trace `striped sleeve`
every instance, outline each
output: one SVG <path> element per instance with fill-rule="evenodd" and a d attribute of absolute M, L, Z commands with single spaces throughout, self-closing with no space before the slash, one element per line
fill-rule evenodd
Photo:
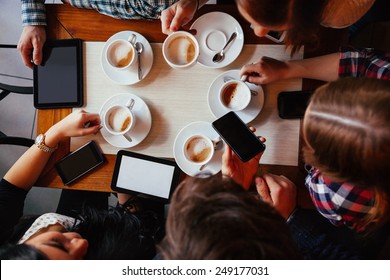
<path fill-rule="evenodd" d="M 22 22 L 23 26 L 32 25 L 46 25 L 46 19 L 45 0 L 21 0 L 21 10 Z"/>
<path fill-rule="evenodd" d="M 75 7 L 82 8 L 92 9 L 96 10 L 100 13 L 119 19 L 159 19 L 161 12 L 167 8 L 179 0 L 70 0 L 70 4 Z"/>
<path fill-rule="evenodd" d="M 358 78 L 359 77 L 364 77 L 387 80 L 390 80 L 390 52 L 385 52 L 377 51 L 371 48 L 362 49 L 358 49 L 350 47 L 343 47 L 340 52 L 339 77 L 348 77 L 350 76 Z"/>

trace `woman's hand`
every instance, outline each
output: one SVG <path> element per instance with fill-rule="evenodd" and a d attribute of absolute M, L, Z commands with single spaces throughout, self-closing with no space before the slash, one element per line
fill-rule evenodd
<path fill-rule="evenodd" d="M 248 76 L 246 80 L 251 83 L 259 85 L 262 84 L 267 84 L 278 80 L 285 79 L 287 74 L 289 70 L 289 66 L 286 62 L 277 60 L 269 57 L 263 56 L 259 62 L 254 64 L 250 64 L 243 66 L 240 72 L 240 77 L 244 75 Z"/>
<path fill-rule="evenodd" d="M 236 182 L 241 185 L 244 189 L 248 190 L 253 182 L 253 179 L 257 171 L 259 166 L 259 162 L 263 153 L 260 153 L 253 158 L 246 162 L 242 162 L 238 157 L 231 149 L 227 144 L 225 150 L 222 157 L 222 174 L 230 177 Z M 263 143 L 267 140 L 262 137 L 259 138 Z M 249 128 L 254 132 L 256 130 L 252 127 Z"/>
<path fill-rule="evenodd" d="M 283 175 L 279 176 L 272 174 L 266 174 L 261 177 L 256 177 L 255 181 L 257 190 L 260 196 L 264 201 L 269 203 L 275 207 L 283 217 L 287 220 L 290 215 L 296 207 L 296 185 Z"/>
<path fill-rule="evenodd" d="M 75 111 L 50 128 L 46 133 L 46 144 L 50 147 L 55 147 L 63 138 L 72 137 L 85 136 L 83 135 L 95 134 L 99 131 L 101 127 L 100 122 L 100 118 L 99 114 L 92 113 L 88 113 L 83 110 L 79 111 Z"/>

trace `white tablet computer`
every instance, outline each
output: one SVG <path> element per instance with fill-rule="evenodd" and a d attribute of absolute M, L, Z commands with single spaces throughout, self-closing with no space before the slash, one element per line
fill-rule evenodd
<path fill-rule="evenodd" d="M 180 169 L 174 161 L 149 156 L 124 150 L 120 150 L 117 154 L 117 157 L 111 184 L 112 190 L 119 192 L 144 196 L 162 201 L 168 202 L 174 190 L 179 183 L 180 173 Z"/>

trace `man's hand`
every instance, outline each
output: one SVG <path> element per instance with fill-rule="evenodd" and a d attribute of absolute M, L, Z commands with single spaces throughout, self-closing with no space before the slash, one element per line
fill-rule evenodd
<path fill-rule="evenodd" d="M 162 31 L 165 34 L 169 34 L 173 32 L 178 31 L 180 27 L 186 24 L 191 21 L 194 15 L 197 10 L 197 0 L 181 0 L 168 8 L 163 11 L 161 15 Z"/>
<path fill-rule="evenodd" d="M 253 181 L 253 179 L 257 171 L 259 166 L 259 162 L 263 153 L 260 153 L 253 158 L 246 162 L 242 162 L 238 157 L 231 149 L 227 144 L 225 150 L 222 157 L 222 174 L 230 177 L 236 182 L 242 186 L 247 190 L 249 189 Z M 261 142 L 266 142 L 266 138 L 260 137 Z M 254 133 L 256 128 L 251 127 L 250 128 Z"/>
<path fill-rule="evenodd" d="M 42 62 L 42 52 L 43 46 L 46 40 L 46 33 L 45 26 L 25 26 L 22 33 L 18 43 L 18 49 L 22 57 L 24 64 L 30 68 L 32 68 L 33 64 L 40 65 Z"/>
<path fill-rule="evenodd" d="M 257 177 L 255 180 L 257 190 L 260 196 L 264 201 L 269 203 L 275 207 L 279 212 L 286 220 L 294 210 L 296 207 L 296 185 L 283 175 L 279 176 L 272 174 L 266 174 L 261 177 Z"/>

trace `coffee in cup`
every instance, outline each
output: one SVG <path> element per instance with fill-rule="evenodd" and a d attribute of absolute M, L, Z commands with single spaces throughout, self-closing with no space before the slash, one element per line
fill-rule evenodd
<path fill-rule="evenodd" d="M 128 40 L 120 39 L 115 40 L 111 42 L 108 46 L 106 50 L 106 60 L 110 66 L 117 70 L 123 70 L 129 68 L 134 62 L 136 58 L 136 53 L 134 45 L 135 39 L 135 35 L 132 33 Z"/>
<path fill-rule="evenodd" d="M 134 104 L 134 100 L 132 99 L 125 105 L 114 105 L 108 108 L 105 112 L 103 118 L 103 125 L 108 132 L 113 135 L 122 135 L 126 137 L 131 142 L 131 138 L 126 135 L 134 126 L 135 122 L 135 118 L 133 113 L 132 108 Z"/>
<path fill-rule="evenodd" d="M 167 63 L 172 67 L 178 69 L 184 69 L 189 67 L 195 64 L 197 60 L 199 53 L 199 45 L 195 37 L 191 34 L 185 31 L 178 31 L 169 35 L 165 40 L 163 44 L 163 55 Z"/>
<path fill-rule="evenodd" d="M 250 102 L 251 98 L 251 93 L 249 87 L 243 82 L 239 80 L 231 80 L 225 83 L 224 83 L 220 90 L 220 101 L 223 106 L 232 111 L 237 111 L 242 110 L 246 108 Z"/>
<path fill-rule="evenodd" d="M 211 139 L 205 136 L 201 135 L 193 135 L 186 140 L 183 147 L 183 152 L 187 160 L 192 163 L 197 165 L 201 165 L 205 164 L 209 162 L 213 156 L 214 152 L 214 145 Z"/>

